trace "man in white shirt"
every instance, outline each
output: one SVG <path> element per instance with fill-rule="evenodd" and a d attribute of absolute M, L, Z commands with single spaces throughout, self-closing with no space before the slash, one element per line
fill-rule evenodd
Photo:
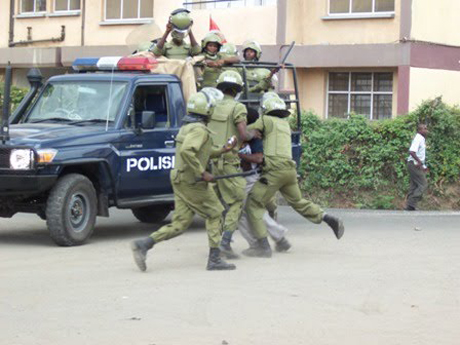
<path fill-rule="evenodd" d="M 407 164 L 410 178 L 410 185 L 405 210 L 410 211 L 416 210 L 416 206 L 422 197 L 427 188 L 427 183 L 426 174 L 428 169 L 425 163 L 426 151 L 426 145 L 425 138 L 428 133 L 427 125 L 423 124 L 418 125 L 417 133 L 414 138 L 410 147 L 409 152 L 410 154 L 407 160 Z"/>

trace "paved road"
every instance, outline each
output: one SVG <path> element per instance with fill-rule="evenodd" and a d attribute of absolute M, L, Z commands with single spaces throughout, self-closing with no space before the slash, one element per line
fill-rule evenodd
<path fill-rule="evenodd" d="M 337 241 L 327 226 L 308 223 L 288 208 L 281 206 L 280 221 L 290 229 L 289 238 L 294 247 L 288 254 L 276 254 L 270 259 L 256 259 L 244 258 L 237 261 L 237 270 L 230 272 L 209 272 L 204 269 L 207 256 L 206 239 L 202 221 L 197 219 L 189 233 L 157 246 L 149 255 L 147 273 L 140 273 L 134 265 L 128 246 L 130 239 L 149 234 L 149 227 L 137 222 L 129 211 L 112 211 L 111 219 L 99 219 L 97 229 L 89 244 L 71 248 L 56 247 L 48 237 L 44 222 L 34 215 L 17 215 L 11 220 L 0 219 L 0 344 L 61 344 L 198 345 L 297 344 L 381 344 L 385 345 L 398 344 L 459 344 L 460 335 L 460 213 L 436 213 L 374 212 L 333 210 L 345 219 L 346 231 L 342 241 Z M 234 247 L 239 251 L 246 247 L 238 234 Z"/>

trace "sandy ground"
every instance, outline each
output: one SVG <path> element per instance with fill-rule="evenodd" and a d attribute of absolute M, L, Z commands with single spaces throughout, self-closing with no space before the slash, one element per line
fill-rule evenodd
<path fill-rule="evenodd" d="M 44 222 L 34 215 L 17 215 L 12 219 L 0 219 L 0 344 L 103 344 L 158 345 L 335 344 L 347 345 L 396 344 L 460 344 L 460 214 L 450 213 L 365 212 L 333 210 L 345 219 L 346 233 L 340 242 L 324 224 L 319 226 L 306 222 L 287 207 L 281 207 L 280 221 L 290 229 L 289 238 L 294 247 L 286 254 L 275 253 L 272 259 L 243 258 L 236 261 L 237 270 L 229 272 L 209 272 L 204 269 L 207 258 L 206 237 L 201 220 L 196 220 L 191 230 L 182 236 L 156 246 L 149 254 L 147 272 L 141 273 L 134 265 L 128 245 L 130 240 L 149 233 L 150 227 L 137 222 L 129 211 L 112 210 L 111 219 L 99 219 L 95 234 L 88 245 L 70 248 L 59 248 L 50 241 Z M 235 238 L 234 248 L 239 252 L 247 246 L 239 234 Z"/>

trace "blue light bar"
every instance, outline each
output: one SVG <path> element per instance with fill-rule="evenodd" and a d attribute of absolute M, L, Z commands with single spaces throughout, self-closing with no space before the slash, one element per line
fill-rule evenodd
<path fill-rule="evenodd" d="M 77 58 L 73 63 L 72 68 L 76 71 L 94 71 L 98 70 L 97 64 L 99 60 L 99 58 Z"/>

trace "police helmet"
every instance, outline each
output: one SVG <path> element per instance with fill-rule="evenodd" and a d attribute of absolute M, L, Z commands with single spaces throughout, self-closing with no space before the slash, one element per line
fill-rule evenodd
<path fill-rule="evenodd" d="M 280 117 L 282 118 L 287 117 L 290 115 L 290 111 L 286 109 L 286 105 L 285 103 L 281 98 L 272 96 L 268 98 L 263 102 L 262 106 L 262 110 L 264 115 L 268 115 Z"/>
<path fill-rule="evenodd" d="M 224 90 L 229 88 L 233 88 L 238 92 L 240 92 L 243 88 L 244 83 L 243 82 L 241 75 L 237 72 L 232 70 L 229 70 L 222 72 L 217 80 L 217 88 L 220 90 Z"/>
<path fill-rule="evenodd" d="M 248 49 L 255 51 L 256 55 L 256 60 L 259 60 L 261 56 L 262 52 L 262 50 L 260 44 L 256 41 L 252 40 L 248 40 L 243 43 L 242 52 L 243 50 L 243 58 L 245 54 L 245 51 Z"/>
<path fill-rule="evenodd" d="M 225 57 L 233 57 L 238 56 L 238 51 L 236 47 L 233 43 L 226 43 L 224 44 L 223 44 L 220 50 L 220 54 L 224 56 Z"/>
<path fill-rule="evenodd" d="M 187 112 L 190 114 L 195 114 L 210 117 L 212 114 L 216 104 L 213 98 L 212 98 L 205 93 L 200 91 L 201 92 L 191 95 L 187 103 Z"/>
<path fill-rule="evenodd" d="M 190 11 L 186 9 L 182 8 L 179 8 L 172 12 L 170 16 L 169 21 L 173 27 L 173 31 L 182 34 L 186 34 L 189 30 L 193 23 L 193 21 L 191 17 L 190 16 Z"/>
<path fill-rule="evenodd" d="M 204 52 L 208 43 L 216 43 L 218 46 L 218 50 L 219 52 L 221 48 L 223 43 L 222 37 L 215 32 L 209 32 L 202 40 L 202 49 Z"/>

